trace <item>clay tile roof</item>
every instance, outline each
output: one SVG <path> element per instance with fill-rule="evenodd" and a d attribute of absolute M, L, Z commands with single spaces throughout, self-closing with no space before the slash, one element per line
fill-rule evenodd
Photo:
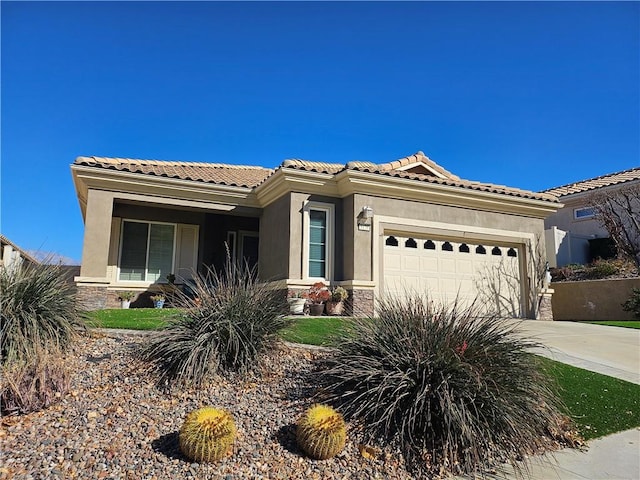
<path fill-rule="evenodd" d="M 554 196 L 546 193 L 538 193 L 506 186 L 461 179 L 457 176 L 444 169 L 424 155 L 421 151 L 415 154 L 396 161 L 384 164 L 377 164 L 369 162 L 350 162 L 346 165 L 348 169 L 374 173 L 400 178 L 410 179 L 424 182 L 457 187 L 493 193 L 496 193 L 525 198 L 548 201 L 558 203 L 558 199 Z M 417 173 L 413 173 L 409 171 L 398 170 L 398 168 L 416 163 L 419 162 L 425 164 L 445 177 L 445 179 L 431 174 Z"/>
<path fill-rule="evenodd" d="M 269 176 L 273 173 L 273 169 L 261 167 L 213 163 L 169 161 L 145 160 L 122 158 L 90 157 L 78 157 L 73 164 L 115 170 L 132 173 L 138 173 L 177 179 L 187 180 L 231 186 L 245 187 L 252 188 L 263 182 Z"/>
<path fill-rule="evenodd" d="M 345 169 L 345 165 L 341 164 L 328 163 L 324 162 L 310 161 L 298 159 L 288 159 L 281 164 L 281 168 L 293 168 L 301 170 L 312 171 L 322 173 L 334 174 Z"/>
<path fill-rule="evenodd" d="M 605 175 L 598 177 L 545 190 L 542 192 L 560 197 L 583 192 L 594 190 L 599 188 L 617 185 L 636 180 L 640 180 L 640 167 L 636 167 L 630 169 Z"/>
<path fill-rule="evenodd" d="M 378 165 L 378 168 L 383 171 L 388 170 L 396 170 L 413 164 L 420 163 L 424 164 L 444 177 L 457 180 L 459 177 L 446 170 L 429 158 L 422 152 L 418 151 L 417 153 L 385 164 Z"/>

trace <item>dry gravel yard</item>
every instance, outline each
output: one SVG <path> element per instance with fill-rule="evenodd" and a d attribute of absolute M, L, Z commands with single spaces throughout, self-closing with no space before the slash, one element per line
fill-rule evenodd
<path fill-rule="evenodd" d="M 95 337 L 84 340 L 68 357 L 71 379 L 70 392 L 57 404 L 46 410 L 23 416 L 3 417 L 0 433 L 0 479 L 178 479 L 187 478 L 210 479 L 321 479 L 412 478 L 403 468 L 399 455 L 386 452 L 373 459 L 365 458 L 359 453 L 357 435 L 353 431 L 344 451 L 334 459 L 323 461 L 309 460 L 296 448 L 294 423 L 310 402 L 312 392 L 304 378 L 310 372 L 312 357 L 321 353 L 305 349 L 283 347 L 266 360 L 261 376 L 242 381 L 218 380 L 205 389 L 167 393 L 156 388 L 153 378 L 131 356 L 141 341 L 141 336 L 126 335 L 114 337 Z M 204 405 L 222 406 L 232 412 L 239 428 L 233 454 L 218 464 L 202 465 L 190 462 L 180 454 L 177 443 L 177 432 L 188 412 Z"/>

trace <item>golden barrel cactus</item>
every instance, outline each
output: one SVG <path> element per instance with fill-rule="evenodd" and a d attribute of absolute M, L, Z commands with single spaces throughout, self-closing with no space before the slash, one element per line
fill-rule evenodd
<path fill-rule="evenodd" d="M 179 445 L 182 452 L 188 458 L 198 462 L 212 462 L 220 460 L 226 455 L 235 439 L 236 427 L 232 416 L 227 410 L 210 407 L 206 407 L 191 412 L 187 416 L 184 423 L 179 432 Z"/>
<path fill-rule="evenodd" d="M 297 422 L 296 436 L 298 444 L 303 451 L 312 458 L 321 460 L 330 458 L 338 454 L 344 447 L 346 440 L 346 425 L 342 416 L 332 408 L 326 405 L 316 404 L 309 408 Z"/>

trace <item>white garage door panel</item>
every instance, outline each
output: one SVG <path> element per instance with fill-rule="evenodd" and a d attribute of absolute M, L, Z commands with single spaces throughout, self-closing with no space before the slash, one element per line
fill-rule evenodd
<path fill-rule="evenodd" d="M 441 241 L 407 237 L 393 237 L 385 236 L 383 263 L 383 288 L 386 295 L 405 296 L 413 292 L 428 294 L 433 301 L 450 303 L 457 299 L 461 304 L 470 304 L 476 297 L 487 313 L 497 312 L 502 315 L 521 316 L 521 278 L 518 254 L 516 249 L 506 246 L 467 244 L 455 240 Z"/>

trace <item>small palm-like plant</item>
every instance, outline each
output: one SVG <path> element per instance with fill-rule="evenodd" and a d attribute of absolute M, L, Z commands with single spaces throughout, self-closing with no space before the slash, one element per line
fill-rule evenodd
<path fill-rule="evenodd" d="M 497 461 L 510 460 L 514 463 L 528 453 L 546 446 L 544 437 L 550 426 L 556 425 L 560 418 L 559 408 L 550 381 L 540 369 L 535 357 L 527 351 L 538 345 L 519 336 L 514 325 L 495 317 L 481 318 L 475 308 L 461 308 L 457 305 L 438 306 L 417 295 L 404 299 L 383 299 L 378 305 L 378 318 L 354 320 L 334 352 L 321 363 L 319 373 L 324 393 L 323 399 L 340 407 L 345 416 L 361 424 L 368 442 L 397 443 L 410 466 L 429 469 L 443 466 L 456 473 L 471 474 Z"/>
<path fill-rule="evenodd" d="M 23 265 L 16 268 L 0 268 L 0 340 L 2 364 L 33 361 L 41 352 L 62 351 L 70 344 L 80 329 L 84 328 L 84 315 L 77 307 L 73 288 L 64 278 L 57 266 L 49 265 Z"/>
<path fill-rule="evenodd" d="M 227 261 L 226 268 L 221 272 L 210 270 L 203 276 L 198 276 L 193 287 L 194 299 L 182 295 L 180 301 L 186 309 L 162 329 L 151 334 L 141 352 L 142 358 L 155 364 L 162 381 L 201 384 L 209 374 L 234 372 L 245 373 L 255 367 L 261 355 L 270 350 L 277 340 L 276 333 L 290 323 L 284 316 L 283 305 L 280 293 L 259 282 L 253 269 Z"/>

